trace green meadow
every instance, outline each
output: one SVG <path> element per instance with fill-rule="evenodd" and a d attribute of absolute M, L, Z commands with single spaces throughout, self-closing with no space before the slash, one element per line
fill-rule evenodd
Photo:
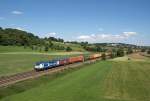
<path fill-rule="evenodd" d="M 42 52 L 31 50 L 29 47 L 24 49 L 24 47 L 18 46 L 0 46 L 0 76 L 3 76 L 10 75 L 18 73 L 27 71 L 32 70 L 33 70 L 35 63 L 39 61 L 43 61 L 50 60 L 54 58 L 58 58 L 71 56 L 87 53 L 89 52 L 75 52 L 77 51 L 69 52 L 58 52 L 54 51 L 46 52 Z"/>
<path fill-rule="evenodd" d="M 55 73 L 57 74 L 43 76 L 37 79 L 33 79 L 18 83 L 13 85 L 6 88 L 2 88 L 0 89 L 1 95 L 1 101 L 20 101 L 20 99 L 23 101 L 149 101 L 150 97 L 150 74 L 149 76 L 150 70 L 150 61 L 146 59 L 145 61 L 135 61 L 131 60 L 121 61 L 116 61 L 116 59 L 114 60 L 104 61 L 100 61 L 96 63 L 89 65 L 85 65 L 75 69 L 67 70 L 63 72 Z"/>

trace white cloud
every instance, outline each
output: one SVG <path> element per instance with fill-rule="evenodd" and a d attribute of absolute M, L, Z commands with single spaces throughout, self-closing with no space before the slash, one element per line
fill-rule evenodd
<path fill-rule="evenodd" d="M 82 40 L 86 39 L 90 39 L 92 35 L 90 36 L 86 35 L 82 35 L 77 38 L 79 39 L 84 39 Z"/>
<path fill-rule="evenodd" d="M 51 32 L 46 34 L 42 37 L 48 37 L 46 38 L 50 37 L 53 37 L 57 35 L 57 33 L 53 32 Z"/>
<path fill-rule="evenodd" d="M 135 32 L 123 32 L 123 34 L 127 37 L 138 34 Z"/>
<path fill-rule="evenodd" d="M 17 27 L 14 29 L 23 30 L 23 28 L 19 27 Z"/>
<path fill-rule="evenodd" d="M 4 18 L 5 17 L 0 17 L 0 20 L 3 20 Z"/>
<path fill-rule="evenodd" d="M 11 13 L 16 15 L 20 15 L 24 13 L 23 12 L 16 10 L 14 11 L 11 12 Z"/>
<path fill-rule="evenodd" d="M 121 34 L 104 34 L 106 33 L 100 34 L 96 34 L 86 35 L 82 35 L 77 37 L 77 40 L 81 41 L 96 42 L 117 42 L 125 40 L 133 36 L 137 35 L 137 33 L 135 32 L 124 32 Z"/>
<path fill-rule="evenodd" d="M 47 34 L 49 35 L 52 36 L 50 35 L 54 36 L 57 34 L 54 32 L 50 33 Z"/>

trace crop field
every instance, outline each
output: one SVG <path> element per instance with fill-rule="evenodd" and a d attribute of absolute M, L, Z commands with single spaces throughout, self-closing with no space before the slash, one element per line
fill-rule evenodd
<path fill-rule="evenodd" d="M 100 61 L 96 63 L 89 65 L 81 66 L 83 67 L 73 70 L 67 70 L 63 72 L 60 72 L 54 75 L 49 75 L 43 76 L 37 79 L 28 80 L 23 82 L 20 82 L 7 88 L 0 88 L 0 95 L 1 101 L 20 101 L 20 99 L 23 101 L 150 101 L 150 85 L 149 87 L 150 81 L 150 63 L 149 59 L 145 58 L 142 59 L 145 61 L 134 61 L 135 55 L 133 56 L 129 56 L 133 58 L 131 60 L 121 61 L 118 60 Z"/>

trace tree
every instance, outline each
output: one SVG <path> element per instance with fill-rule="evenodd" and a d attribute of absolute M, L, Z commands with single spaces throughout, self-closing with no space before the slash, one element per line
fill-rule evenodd
<path fill-rule="evenodd" d="M 147 54 L 150 54 L 150 48 L 147 52 Z"/>
<path fill-rule="evenodd" d="M 24 45 L 24 49 L 28 48 L 26 47 L 28 46 Z"/>
<path fill-rule="evenodd" d="M 102 60 L 106 60 L 106 57 L 105 53 L 102 53 Z"/>
<path fill-rule="evenodd" d="M 102 52 L 102 48 L 100 46 L 96 46 L 97 50 L 97 52 Z"/>
<path fill-rule="evenodd" d="M 140 50 L 142 51 L 140 52 L 145 52 L 147 50 L 144 48 Z"/>
<path fill-rule="evenodd" d="M 117 56 L 120 57 L 124 56 L 124 50 L 120 48 L 120 49 L 117 50 Z"/>
<path fill-rule="evenodd" d="M 52 41 L 49 40 L 49 47 L 52 47 L 53 45 Z"/>
<path fill-rule="evenodd" d="M 34 45 L 30 46 L 32 50 L 34 50 L 34 46 L 32 46 Z"/>
<path fill-rule="evenodd" d="M 112 49 L 111 56 L 111 58 L 113 58 L 117 57 L 117 50 L 116 49 Z"/>
<path fill-rule="evenodd" d="M 42 50 L 41 46 L 39 49 L 40 53 Z"/>
<path fill-rule="evenodd" d="M 44 48 L 45 52 L 49 51 L 49 49 L 48 45 L 45 45 L 45 50 Z"/>
<path fill-rule="evenodd" d="M 68 46 L 66 49 L 66 51 L 72 51 L 72 48 Z"/>
<path fill-rule="evenodd" d="M 116 55 L 112 52 L 110 52 L 110 56 L 109 54 L 110 58 L 114 58 L 115 56 Z"/>
<path fill-rule="evenodd" d="M 128 54 L 134 53 L 133 52 L 132 48 L 128 48 L 127 53 Z"/>
<path fill-rule="evenodd" d="M 31 33 L 30 33 L 20 30 L 9 28 L 4 29 L 0 28 L 0 45 L 14 45 L 23 46 L 27 45 L 25 46 L 37 45 L 40 41 L 41 39 L 39 37 L 35 36 Z"/>

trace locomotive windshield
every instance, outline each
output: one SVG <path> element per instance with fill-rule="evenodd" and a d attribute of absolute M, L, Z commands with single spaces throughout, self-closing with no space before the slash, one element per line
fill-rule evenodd
<path fill-rule="evenodd" d="M 42 62 L 38 62 L 37 64 L 36 62 L 36 65 L 40 65 L 41 63 Z"/>

